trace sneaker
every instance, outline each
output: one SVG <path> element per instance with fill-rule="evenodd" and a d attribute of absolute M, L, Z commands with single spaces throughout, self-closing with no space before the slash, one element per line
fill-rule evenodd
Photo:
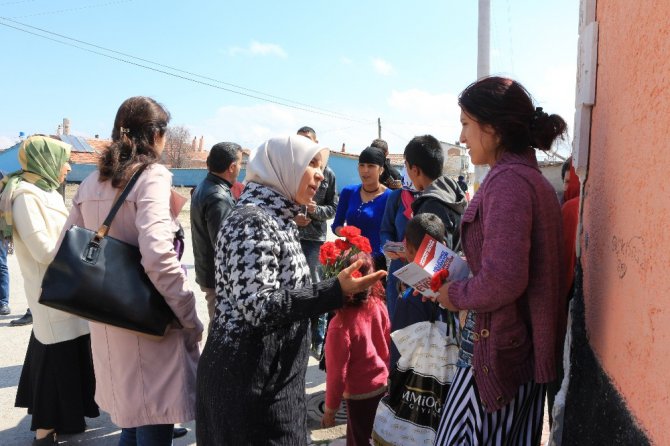
<path fill-rule="evenodd" d="M 33 318 L 31 313 L 29 309 L 26 312 L 21 318 L 10 321 L 9 325 L 12 326 L 21 326 L 28 325 L 33 323 Z"/>
<path fill-rule="evenodd" d="M 9 315 L 11 312 L 10 307 L 6 304 L 0 304 L 0 315 Z"/>

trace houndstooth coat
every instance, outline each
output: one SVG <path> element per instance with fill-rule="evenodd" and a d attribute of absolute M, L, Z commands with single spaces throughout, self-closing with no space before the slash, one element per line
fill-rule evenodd
<path fill-rule="evenodd" d="M 339 282 L 334 278 L 315 285 L 310 284 L 309 269 L 300 246 L 297 226 L 293 219 L 300 209 L 297 205 L 272 189 L 255 183 L 248 183 L 239 201 L 237 207 L 221 227 L 215 249 L 217 308 L 199 365 L 197 388 L 197 441 L 199 445 L 301 445 L 306 444 L 305 376 L 309 345 L 309 318 L 342 306 L 343 302 Z"/>

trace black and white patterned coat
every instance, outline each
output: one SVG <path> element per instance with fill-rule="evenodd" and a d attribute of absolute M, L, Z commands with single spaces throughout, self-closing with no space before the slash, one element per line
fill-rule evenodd
<path fill-rule="evenodd" d="M 335 278 L 314 285 L 310 285 L 309 270 L 300 246 L 297 226 L 293 219 L 300 209 L 297 205 L 270 188 L 254 183 L 248 183 L 235 209 L 225 222 L 219 234 L 215 251 L 217 308 L 198 368 L 198 444 L 271 444 L 302 445 L 306 440 L 304 382 L 309 346 L 309 318 L 342 306 L 341 288 Z"/>

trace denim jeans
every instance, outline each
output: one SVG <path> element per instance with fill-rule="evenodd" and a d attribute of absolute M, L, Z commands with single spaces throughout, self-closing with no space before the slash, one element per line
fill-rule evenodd
<path fill-rule="evenodd" d="M 321 281 L 322 273 L 321 266 L 319 262 L 319 252 L 323 242 L 321 241 L 301 240 L 301 246 L 309 267 L 312 281 L 313 284 Z M 326 314 L 322 314 L 322 315 L 311 318 L 311 337 L 312 347 L 316 349 L 321 350 L 323 346 L 326 327 Z"/>
<path fill-rule="evenodd" d="M 7 265 L 7 248 L 4 243 L 0 242 L 0 305 L 8 305 L 9 301 L 9 273 Z"/>
<path fill-rule="evenodd" d="M 157 425 L 147 425 L 134 428 L 123 428 L 121 434 L 118 446 L 170 446 L 172 443 L 174 424 L 159 424 Z"/>

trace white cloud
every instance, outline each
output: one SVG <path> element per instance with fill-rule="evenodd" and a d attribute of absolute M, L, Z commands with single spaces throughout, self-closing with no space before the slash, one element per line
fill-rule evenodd
<path fill-rule="evenodd" d="M 16 137 L 12 137 L 4 135 L 0 135 L 0 150 L 3 150 L 8 148 L 12 146 L 16 143 L 18 139 Z"/>
<path fill-rule="evenodd" d="M 353 62 L 353 60 L 345 56 L 343 56 L 340 58 L 340 62 L 345 65 L 351 65 Z"/>
<path fill-rule="evenodd" d="M 403 91 L 393 90 L 387 101 L 390 108 L 394 111 L 394 115 L 405 117 L 401 122 L 395 124 L 396 132 L 408 139 L 414 136 L 424 134 L 431 134 L 441 140 L 452 143 L 456 141 L 460 133 L 460 123 L 459 119 L 460 109 L 457 104 L 457 96 L 450 93 L 434 93 L 417 89 L 410 89 Z"/>
<path fill-rule="evenodd" d="M 377 137 L 377 116 L 381 117 L 382 136 L 389 144 L 391 153 L 401 153 L 411 138 L 417 135 L 431 134 L 442 141 L 453 142 L 458 138 L 460 130 L 459 113 L 455 95 L 448 93 L 434 93 L 417 89 L 400 91 L 394 90 L 389 93 L 386 103 L 379 104 L 374 108 L 346 109 L 335 104 L 332 108 L 346 115 L 370 120 L 366 123 L 353 122 L 322 115 L 265 103 L 245 106 L 224 106 L 217 109 L 213 116 L 199 123 L 186 124 L 193 136 L 204 136 L 205 148 L 209 149 L 213 144 L 223 141 L 232 141 L 240 144 L 245 148 L 254 149 L 268 138 L 280 135 L 293 134 L 302 126 L 307 125 L 314 128 L 321 143 L 334 150 L 340 150 L 342 143 L 346 143 L 346 150 L 350 153 L 358 153 Z"/>
<path fill-rule="evenodd" d="M 233 47 L 229 49 L 229 55 L 235 56 L 240 54 L 253 56 L 257 55 L 264 56 L 274 56 L 282 58 L 286 58 L 287 54 L 283 48 L 280 45 L 272 43 L 263 43 L 256 41 L 252 41 L 247 48 L 239 47 Z"/>
<path fill-rule="evenodd" d="M 372 58 L 372 64 L 376 72 L 382 75 L 387 76 L 391 75 L 393 72 L 393 66 L 388 62 L 383 59 L 379 58 Z"/>

